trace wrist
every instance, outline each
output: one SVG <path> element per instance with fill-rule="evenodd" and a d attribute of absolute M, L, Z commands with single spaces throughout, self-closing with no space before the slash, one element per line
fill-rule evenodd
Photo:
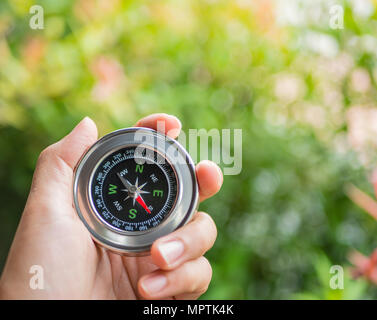
<path fill-rule="evenodd" d="M 0 277 L 0 300 L 5 300 L 7 299 L 6 296 L 4 288 L 2 279 Z"/>

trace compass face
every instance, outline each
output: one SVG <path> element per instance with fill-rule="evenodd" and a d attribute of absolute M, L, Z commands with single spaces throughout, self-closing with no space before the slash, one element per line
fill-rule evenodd
<path fill-rule="evenodd" d="M 161 224 L 173 209 L 177 198 L 177 178 L 174 170 L 168 161 L 153 149 L 144 149 L 144 152 L 138 153 L 135 146 L 129 146 L 113 152 L 104 158 L 99 164 L 93 174 L 89 188 L 91 194 L 92 204 L 99 218 L 112 228 L 122 231 L 129 231 L 131 232 L 148 230 Z"/>

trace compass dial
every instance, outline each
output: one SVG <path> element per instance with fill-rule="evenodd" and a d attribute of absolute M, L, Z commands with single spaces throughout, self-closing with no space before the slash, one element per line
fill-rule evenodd
<path fill-rule="evenodd" d="M 92 201 L 92 205 L 99 218 L 109 226 L 122 231 L 144 231 L 159 226 L 173 209 L 177 198 L 177 180 L 175 172 L 173 168 L 167 160 L 154 150 L 145 148 L 142 153 L 138 153 L 135 146 L 130 146 L 113 152 L 105 157 L 98 165 L 93 175 L 90 189 Z"/>

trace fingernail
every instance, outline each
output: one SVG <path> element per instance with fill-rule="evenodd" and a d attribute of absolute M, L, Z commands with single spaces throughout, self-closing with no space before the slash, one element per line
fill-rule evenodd
<path fill-rule="evenodd" d="M 154 294 L 160 291 L 166 286 L 167 282 L 167 278 L 163 275 L 154 275 L 156 276 L 151 276 L 143 280 L 141 284 L 144 290 L 145 291 L 150 294 Z"/>
<path fill-rule="evenodd" d="M 178 240 L 174 240 L 162 243 L 158 246 L 160 253 L 162 256 L 167 265 L 169 265 L 176 261 L 182 254 L 184 250 L 184 246 L 182 242 Z"/>

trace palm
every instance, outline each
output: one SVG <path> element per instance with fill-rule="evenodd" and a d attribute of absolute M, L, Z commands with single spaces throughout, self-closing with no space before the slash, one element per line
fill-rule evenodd
<path fill-rule="evenodd" d="M 127 257 L 112 253 L 96 245 L 91 238 L 89 233 L 81 222 L 77 217 L 73 209 L 71 215 L 72 219 L 64 219 L 45 226 L 47 230 L 40 230 L 38 233 L 48 237 L 42 241 L 48 241 L 48 238 L 57 240 L 51 243 L 54 252 L 65 252 L 66 257 L 59 273 L 67 275 L 67 279 L 59 278 L 59 286 L 53 286 L 61 288 L 62 284 L 68 284 L 72 283 L 72 277 L 78 277 L 80 281 L 76 282 L 75 292 L 82 294 L 74 298 L 87 299 L 91 298 L 98 299 L 135 299 L 139 298 L 137 291 L 137 282 L 142 275 L 152 272 L 158 268 L 152 261 L 151 256 L 137 257 Z M 47 269 L 57 268 L 52 265 L 44 267 Z M 69 267 L 69 274 L 63 271 Z M 50 296 L 56 296 L 55 291 Z M 56 235 L 63 235 L 64 239 Z M 45 253 L 50 254 L 50 250 Z"/>
<path fill-rule="evenodd" d="M 139 278 L 143 275 L 158 269 L 149 256 L 145 257 L 123 257 L 116 254 L 107 252 L 104 259 L 99 262 L 106 264 L 107 277 L 111 277 L 112 281 L 110 288 L 111 295 L 110 298 L 123 299 L 138 299 L 137 284 Z M 99 290 L 97 293 L 101 295 L 103 291 Z M 95 290 L 93 294 L 97 294 Z"/>
<path fill-rule="evenodd" d="M 139 299 L 137 288 L 137 283 L 140 277 L 159 268 L 154 264 L 149 256 L 143 257 L 125 257 L 106 251 L 97 249 L 101 252 L 98 254 L 97 265 L 97 269 L 98 271 L 95 276 L 95 284 L 92 298 L 99 299 Z"/>

